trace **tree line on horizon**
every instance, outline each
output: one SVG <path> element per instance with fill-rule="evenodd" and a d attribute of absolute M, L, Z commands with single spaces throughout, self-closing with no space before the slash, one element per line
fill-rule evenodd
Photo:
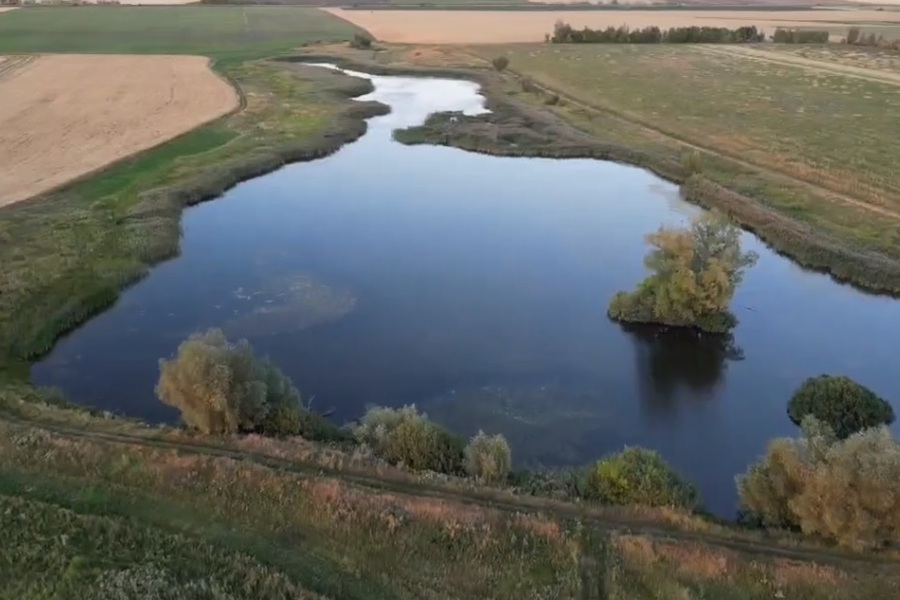
<path fill-rule="evenodd" d="M 553 33 L 546 35 L 546 41 L 558 44 L 576 43 L 639 44 L 728 44 L 757 43 L 766 41 L 766 35 L 755 26 L 743 26 L 735 28 L 700 26 L 674 27 L 666 29 L 654 26 L 633 29 L 626 25 L 616 27 L 610 26 L 603 29 L 592 29 L 588 27 L 577 29 L 562 21 L 556 21 Z M 772 36 L 772 41 L 779 43 L 802 44 L 828 42 L 830 32 L 782 28 L 778 28 Z"/>

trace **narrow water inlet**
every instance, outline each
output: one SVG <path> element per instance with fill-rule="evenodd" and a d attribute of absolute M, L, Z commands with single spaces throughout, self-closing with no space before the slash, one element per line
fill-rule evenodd
<path fill-rule="evenodd" d="M 217 326 L 246 338 L 285 371 L 318 411 L 335 409 L 334 418 L 344 422 L 358 417 L 368 404 L 400 405 L 415 403 L 433 418 L 468 436 L 479 429 L 506 434 L 518 465 L 579 465 L 630 443 L 656 449 L 697 484 L 707 505 L 719 515 L 732 516 L 735 506 L 734 476 L 764 451 L 768 439 L 797 432 L 786 416 L 786 401 L 804 378 L 824 373 L 848 375 L 889 399 L 900 390 L 894 339 L 900 327 L 900 302 L 861 293 L 819 274 L 804 271 L 745 233 L 743 244 L 761 255 L 734 298 L 733 309 L 740 320 L 733 349 L 695 338 L 629 332 L 605 318 L 606 303 L 617 290 L 630 289 L 643 277 L 644 235 L 664 224 L 682 223 L 700 210 L 680 200 L 677 187 L 637 168 L 594 160 L 505 158 L 472 154 L 448 147 L 404 146 L 392 140 L 392 130 L 422 123 L 429 113 L 451 110 L 474 114 L 487 110 L 476 83 L 443 79 L 374 76 L 344 71 L 371 79 L 376 90 L 360 98 L 389 104 L 392 113 L 370 119 L 367 135 L 328 158 L 294 165 L 237 186 L 218 200 L 189 209 L 183 217 L 182 256 L 155 268 L 149 277 L 124 293 L 120 302 L 64 339 L 31 371 L 36 384 L 61 386 L 74 401 L 154 421 L 174 421 L 178 416 L 154 397 L 158 358 L 171 356 L 180 341 L 195 331 Z"/>

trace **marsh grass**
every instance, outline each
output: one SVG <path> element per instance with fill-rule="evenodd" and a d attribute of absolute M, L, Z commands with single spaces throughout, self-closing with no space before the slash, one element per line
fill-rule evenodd
<path fill-rule="evenodd" d="M 10 364 L 46 353 L 59 336 L 116 301 L 120 289 L 146 275 L 150 265 L 177 255 L 180 235 L 179 217 L 183 208 L 217 196 L 240 181 L 271 171 L 289 162 L 325 156 L 365 132 L 364 118 L 384 111 L 385 107 L 376 104 L 352 102 L 348 99 L 372 89 L 368 82 L 314 68 L 270 62 L 248 62 L 229 67 L 225 74 L 237 82 L 244 94 L 244 110 L 50 195 L 3 209 L 0 236 L 15 238 L 16 244 L 0 244 L 0 323 L 0 364 Z"/>

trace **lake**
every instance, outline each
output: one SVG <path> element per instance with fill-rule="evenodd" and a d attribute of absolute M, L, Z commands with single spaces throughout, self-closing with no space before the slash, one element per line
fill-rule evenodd
<path fill-rule="evenodd" d="M 360 416 L 368 404 L 399 406 L 413 403 L 460 434 L 471 435 L 480 428 L 508 436 L 517 466 L 582 464 L 629 444 L 654 448 L 699 486 L 705 505 L 722 516 L 732 516 L 737 505 L 734 478 L 763 452 L 769 438 L 797 433 L 786 414 L 786 401 L 804 378 L 824 373 L 848 375 L 892 401 L 900 388 L 896 341 L 900 325 L 900 301 L 862 293 L 822 275 L 804 271 L 745 233 L 743 246 L 761 255 L 735 296 L 732 308 L 740 320 L 732 347 L 692 336 L 629 332 L 606 318 L 606 304 L 617 290 L 631 290 L 644 276 L 645 235 L 663 224 L 682 224 L 700 210 L 680 200 L 677 187 L 639 169 L 608 162 L 488 157 L 446 147 L 404 146 L 391 140 L 393 129 L 421 123 L 429 113 L 444 110 L 483 111 L 483 100 L 473 82 L 374 76 L 375 92 L 364 97 L 390 105 L 391 114 L 370 119 L 367 135 L 328 158 L 289 166 L 239 185 L 220 198 L 185 211 L 181 256 L 158 266 L 113 307 L 64 338 L 31 371 L 36 384 L 59 386 L 75 401 L 155 422 L 175 422 L 177 414 L 154 397 L 159 358 L 171 356 L 190 332 L 221 326 L 232 338 L 245 337 L 290 376 L 315 410 L 334 410 L 333 419 L 344 423 Z"/>

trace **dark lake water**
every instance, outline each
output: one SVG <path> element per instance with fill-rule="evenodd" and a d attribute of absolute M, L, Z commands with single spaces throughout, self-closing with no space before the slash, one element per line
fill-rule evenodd
<path fill-rule="evenodd" d="M 640 169 L 600 161 L 496 158 L 440 147 L 407 147 L 391 141 L 391 130 L 421 122 L 429 112 L 452 109 L 478 112 L 484 104 L 473 83 L 444 80 L 376 77 L 373 98 L 392 106 L 392 114 L 371 120 L 368 135 L 329 158 L 290 166 L 236 187 L 221 198 L 185 212 L 181 256 L 154 269 L 149 277 L 124 293 L 118 304 L 64 339 L 31 371 L 37 384 L 60 386 L 76 401 L 153 421 L 174 421 L 178 415 L 154 398 L 159 358 L 170 356 L 188 333 L 216 325 L 235 337 L 247 337 L 259 352 L 270 355 L 320 411 L 334 408 L 336 421 L 358 418 L 367 404 L 418 404 L 433 418 L 466 435 L 480 428 L 508 435 L 518 465 L 579 465 L 631 443 L 656 449 L 698 485 L 709 509 L 731 516 L 737 503 L 733 477 L 764 451 L 767 439 L 796 433 L 785 412 L 787 398 L 806 377 L 826 373 L 848 375 L 892 400 L 900 393 L 900 363 L 897 358 L 900 302 L 867 295 L 791 264 L 746 233 L 742 241 L 761 256 L 734 298 L 733 309 L 740 320 L 732 348 L 692 338 L 628 332 L 605 318 L 606 305 L 615 291 L 632 288 L 643 276 L 644 236 L 661 225 L 684 222 L 699 210 L 679 200 L 677 188 Z"/>

